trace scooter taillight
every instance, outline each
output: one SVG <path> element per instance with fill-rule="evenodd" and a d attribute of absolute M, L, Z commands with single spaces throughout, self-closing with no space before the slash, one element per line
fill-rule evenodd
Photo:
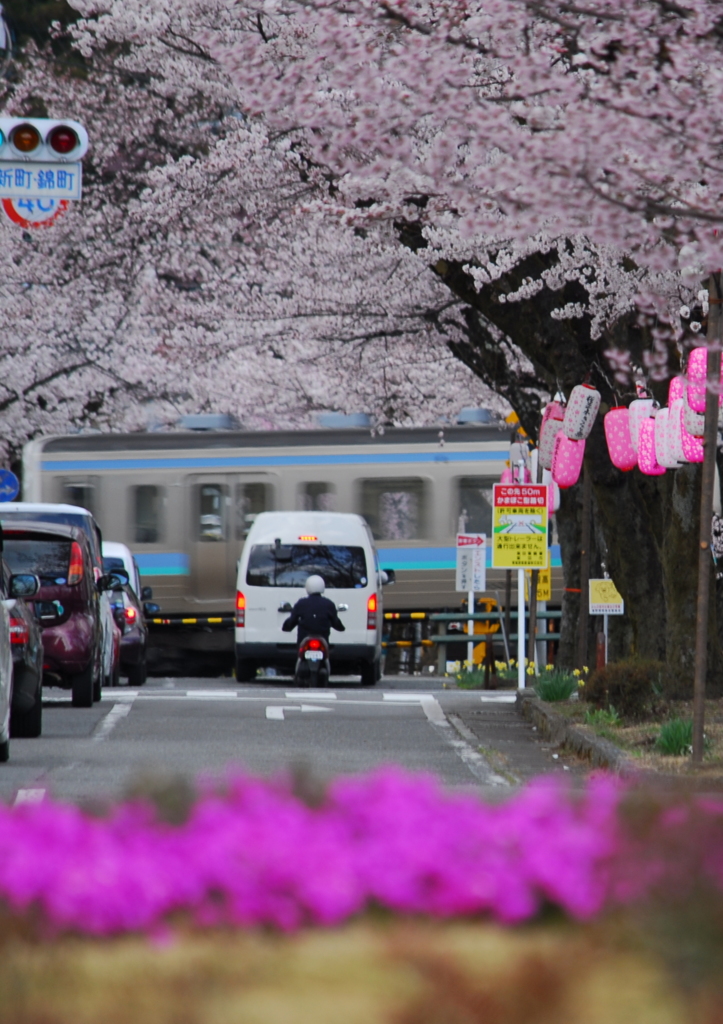
<path fill-rule="evenodd" d="M 300 655 L 302 655 L 307 651 L 320 651 L 326 655 L 328 652 L 328 646 L 324 639 L 319 637 L 306 637 L 301 643 L 299 650 Z"/>

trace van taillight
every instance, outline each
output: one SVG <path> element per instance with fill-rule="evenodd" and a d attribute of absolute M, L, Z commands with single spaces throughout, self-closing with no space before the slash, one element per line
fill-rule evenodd
<path fill-rule="evenodd" d="M 70 557 L 70 562 L 67 581 L 69 585 L 75 585 L 81 582 L 83 575 L 83 557 L 80 545 L 76 542 L 72 542 Z"/>
<path fill-rule="evenodd" d="M 377 623 L 377 598 L 376 594 L 372 594 L 369 598 L 367 604 L 367 629 L 376 629 Z"/>
<path fill-rule="evenodd" d="M 236 600 L 236 627 L 245 627 L 245 618 L 246 602 L 245 597 L 241 591 L 237 591 Z"/>

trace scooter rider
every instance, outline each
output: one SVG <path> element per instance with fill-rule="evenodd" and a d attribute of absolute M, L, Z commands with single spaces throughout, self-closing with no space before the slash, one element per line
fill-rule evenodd
<path fill-rule="evenodd" d="M 289 632 L 298 626 L 297 642 L 300 644 L 308 636 L 320 636 L 328 641 L 331 629 L 343 632 L 345 628 L 338 616 L 334 603 L 323 595 L 325 583 L 320 575 L 311 575 L 306 579 L 305 588 L 308 596 L 297 601 L 290 615 L 282 625 L 282 631 Z"/>

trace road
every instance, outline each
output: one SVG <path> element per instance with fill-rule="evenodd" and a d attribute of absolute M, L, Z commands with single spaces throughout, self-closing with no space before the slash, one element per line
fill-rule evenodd
<path fill-rule="evenodd" d="M 443 689 L 442 680 L 396 677 L 367 690 L 342 681 L 323 691 L 296 690 L 291 680 L 269 679 L 241 687 L 232 679 L 150 679 L 144 688 L 133 690 L 123 687 L 104 691 L 102 701 L 91 709 L 72 708 L 68 692 L 46 689 L 42 738 L 11 740 L 11 760 L 0 767 L 0 799 L 19 802 L 42 799 L 47 792 L 72 802 L 119 796 L 141 774 L 221 777 L 232 765 L 265 776 L 301 764 L 323 779 L 342 773 L 359 773 L 390 762 L 411 770 L 433 772 L 446 786 L 474 788 L 499 798 L 522 781 L 541 772 L 580 771 L 537 740 L 533 730 L 514 712 L 514 693 L 486 694 Z"/>

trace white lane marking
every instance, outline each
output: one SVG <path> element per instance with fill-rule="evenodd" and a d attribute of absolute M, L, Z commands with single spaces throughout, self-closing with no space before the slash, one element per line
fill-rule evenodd
<path fill-rule="evenodd" d="M 132 707 L 132 702 L 116 703 L 97 726 L 93 734 L 92 739 L 96 742 L 104 740 L 114 729 L 121 719 L 129 715 Z"/>
<path fill-rule="evenodd" d="M 296 699 L 333 700 L 337 700 L 337 694 L 329 691 L 302 690 L 300 691 L 286 691 L 284 696 L 288 699 Z"/>
<path fill-rule="evenodd" d="M 409 705 L 416 703 L 421 705 L 429 722 L 436 728 L 440 729 L 440 733 L 474 776 L 487 786 L 509 786 L 508 781 L 494 772 L 479 750 L 479 742 L 472 732 L 453 714 L 448 721 L 437 699 L 428 693 L 384 693 L 384 700 L 393 703 Z M 455 737 L 453 729 L 458 733 Z"/>
<path fill-rule="evenodd" d="M 46 790 L 42 788 L 26 788 L 24 789 L 19 789 L 14 800 L 14 805 L 29 804 L 36 804 L 41 803 L 44 799 L 46 794 Z"/>
<path fill-rule="evenodd" d="M 480 702 L 497 703 L 516 703 L 516 692 L 514 693 L 510 693 L 486 694 L 480 695 Z"/>
<path fill-rule="evenodd" d="M 474 774 L 486 784 L 496 786 L 509 786 L 510 782 L 502 776 L 494 772 L 487 760 L 480 752 L 480 740 L 456 715 L 450 714 L 449 721 L 463 739 L 459 740 L 449 737 L 451 744 L 457 749 L 457 753 Z M 458 748 L 457 744 L 462 744 Z"/>
<path fill-rule="evenodd" d="M 434 696 L 427 693 L 419 693 L 413 694 L 401 693 L 384 693 L 383 700 L 395 703 L 415 703 L 421 706 L 428 720 L 433 724 L 440 727 L 448 728 L 449 724 L 440 705 Z"/>
<path fill-rule="evenodd" d="M 292 711 L 299 710 L 303 712 L 321 713 L 332 712 L 332 708 L 321 707 L 313 705 L 306 705 L 305 704 L 290 706 L 266 706 L 266 718 L 272 720 L 284 720 L 286 711 Z"/>
<path fill-rule="evenodd" d="M 186 697 L 194 699 L 207 699 L 211 700 L 224 699 L 237 699 L 239 694 L 235 691 L 227 690 L 189 690 L 184 692 Z"/>

